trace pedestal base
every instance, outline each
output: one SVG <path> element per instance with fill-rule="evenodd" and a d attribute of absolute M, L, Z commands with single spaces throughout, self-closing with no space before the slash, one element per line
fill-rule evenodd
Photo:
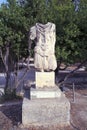
<path fill-rule="evenodd" d="M 68 100 L 65 96 L 55 84 L 55 77 L 54 72 L 36 72 L 36 77 L 35 83 L 36 81 L 35 87 L 31 87 L 29 92 L 27 90 L 23 101 L 22 110 L 22 123 L 24 126 L 25 127 L 36 127 L 41 126 L 45 127 L 49 126 L 53 125 L 51 126 L 69 125 L 70 119 L 70 104 Z M 28 99 L 30 96 L 30 100 Z M 28 92 L 29 94 L 28 96 Z"/>
<path fill-rule="evenodd" d="M 58 98 L 51 98 L 37 99 L 33 99 L 31 100 L 24 98 L 22 108 L 22 124 L 25 126 L 23 127 L 36 126 L 47 126 L 56 125 L 54 124 L 59 125 L 69 125 L 70 119 L 70 104 L 66 97 L 63 95 Z"/>

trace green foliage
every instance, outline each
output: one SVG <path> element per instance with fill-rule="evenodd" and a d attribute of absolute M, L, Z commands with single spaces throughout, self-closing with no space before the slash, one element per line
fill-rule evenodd
<path fill-rule="evenodd" d="M 26 48 L 27 44 L 25 37 L 26 37 L 25 32 L 26 34 L 26 19 L 24 15 L 24 10 L 18 6 L 15 0 L 12 0 L 14 1 L 8 0 L 8 4 L 4 5 L 1 6 L 0 13 L 0 26 L 1 24 L 0 29 L 0 45 L 5 48 L 6 44 L 9 43 L 10 45 L 10 55 L 14 55 L 13 59 L 15 60 L 14 58 L 18 59 L 17 58 L 20 54 L 21 56 L 21 52 L 22 51 L 21 49 L 22 44 L 20 43 L 24 42 L 25 46 L 22 47 Z M 19 53 L 19 50 L 21 50 L 21 51 Z M 27 52 L 22 52 L 24 53 L 25 53 Z"/>
<path fill-rule="evenodd" d="M 57 27 L 57 39 L 56 48 L 57 46 L 56 50 L 57 50 L 56 52 L 57 58 L 62 57 L 63 61 L 70 62 L 70 63 L 84 61 L 82 60 L 86 59 L 87 49 L 87 43 L 86 45 L 87 37 L 87 26 L 86 22 L 87 18 L 86 12 L 87 14 L 87 1 L 83 0 L 82 2 L 81 0 L 81 4 L 78 12 L 76 12 L 74 11 L 74 7 L 70 0 L 66 1 L 63 1 L 63 3 L 60 2 L 60 4 L 56 4 L 56 6 L 54 5 L 55 12 L 57 12 L 56 15 L 55 23 Z M 54 1 L 58 2 L 56 0 Z"/>
<path fill-rule="evenodd" d="M 87 21 L 87 0 L 81 0 L 80 5 L 78 12 L 75 12 L 74 6 L 71 0 L 52 0 L 47 3 L 49 4 L 46 4 L 46 0 L 25 0 L 24 2 L 21 0 L 21 4 L 19 1 L 19 3 L 15 0 L 8 0 L 8 3 L 1 6 L 0 9 L 0 46 L 1 46 L 5 47 L 8 42 L 10 42 L 10 55 L 12 56 L 14 55 L 13 59 L 17 61 L 17 57 L 22 58 L 22 57 L 26 57 L 29 55 L 27 54 L 28 48 L 28 36 L 29 30 L 31 26 L 35 25 L 36 22 L 40 22 L 44 24 L 48 22 L 48 21 L 53 22 L 56 24 L 56 53 L 57 61 L 61 56 L 63 60 L 63 61 L 72 63 L 74 62 L 81 61 L 85 59 L 87 54 Z"/>

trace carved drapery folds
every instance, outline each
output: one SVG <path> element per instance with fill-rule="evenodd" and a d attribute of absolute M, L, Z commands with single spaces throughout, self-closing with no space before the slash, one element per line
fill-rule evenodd
<path fill-rule="evenodd" d="M 55 54 L 55 47 L 56 35 L 56 31 L 55 24 L 49 22 L 46 24 L 36 23 L 36 25 L 32 27 L 31 26 L 30 33 L 30 38 L 31 40 L 35 40 L 36 45 L 34 49 L 35 55 L 34 60 L 35 68 L 41 71 L 53 71 L 55 70 L 57 66 Z"/>

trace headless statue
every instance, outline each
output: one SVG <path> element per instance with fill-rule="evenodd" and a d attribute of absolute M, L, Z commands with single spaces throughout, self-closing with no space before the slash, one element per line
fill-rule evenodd
<path fill-rule="evenodd" d="M 30 28 L 30 37 L 29 35 L 30 40 L 35 40 L 35 43 L 36 45 L 34 49 L 35 56 L 34 59 L 34 64 L 36 69 L 40 71 L 54 71 L 56 69 L 57 65 L 55 54 L 55 49 L 56 33 L 55 24 L 48 22 L 49 23 L 45 24 L 36 23 L 36 25 Z"/>

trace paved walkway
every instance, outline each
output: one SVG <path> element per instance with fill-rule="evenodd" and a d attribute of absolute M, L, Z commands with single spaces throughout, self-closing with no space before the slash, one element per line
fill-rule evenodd
<path fill-rule="evenodd" d="M 80 85 L 78 84 L 84 85 L 82 84 L 87 84 L 87 72 L 85 71 L 77 71 L 65 81 L 65 84 L 71 84 L 75 83 L 77 86 L 77 84 Z M 33 66 L 32 66 L 29 71 L 26 75 L 23 81 L 22 81 L 17 89 L 18 92 L 22 92 L 23 90 L 24 83 L 28 80 L 32 80 L 30 81 L 35 82 L 35 70 Z M 63 80 L 64 80 L 65 76 L 69 74 L 71 72 L 69 71 L 65 71 L 67 70 L 63 71 L 59 71 L 59 73 L 57 77 L 57 81 L 59 82 Z M 0 88 L 3 93 L 3 89 L 5 82 L 4 74 L 3 76 L 1 73 L 0 78 Z M 21 70 L 20 70 L 18 74 L 18 78 L 21 79 L 24 73 L 24 69 L 23 69 Z M 13 87 L 13 76 L 11 80 L 11 84 Z"/>
<path fill-rule="evenodd" d="M 11 101 L 0 104 L 0 107 L 4 107 L 9 106 L 22 104 L 22 101 L 12 101 L 10 102 Z"/>

